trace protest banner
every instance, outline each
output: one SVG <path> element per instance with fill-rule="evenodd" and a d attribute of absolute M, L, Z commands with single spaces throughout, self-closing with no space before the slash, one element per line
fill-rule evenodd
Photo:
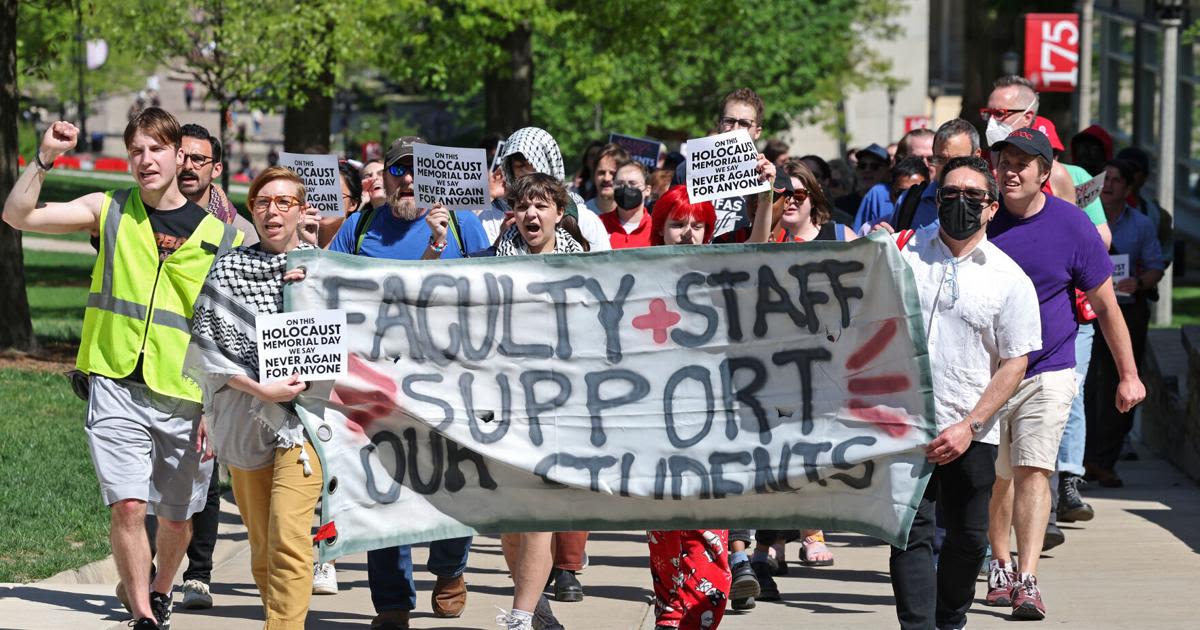
<path fill-rule="evenodd" d="M 289 168 L 297 174 L 305 186 L 307 204 L 318 209 L 322 217 L 344 217 L 344 209 L 341 202 L 341 189 L 337 155 L 316 155 L 281 152 L 279 159 L 279 165 Z"/>
<path fill-rule="evenodd" d="M 923 449 L 933 436 L 931 384 L 920 308 L 912 276 L 891 240 L 878 234 L 855 242 L 646 248 L 577 255 L 526 256 L 446 261 L 391 261 L 316 251 L 293 252 L 288 266 L 305 266 L 307 278 L 284 289 L 287 309 L 341 308 L 347 311 L 348 376 L 301 394 L 297 408 L 325 468 L 320 554 L 325 560 L 361 550 L 488 532 L 768 527 L 782 529 L 817 527 L 862 532 L 902 546 L 931 471 Z"/>
<path fill-rule="evenodd" d="M 655 170 L 658 166 L 658 160 L 660 145 L 658 141 L 615 133 L 610 133 L 609 142 L 622 146 L 629 154 L 632 159 L 642 164 L 651 171 Z"/>
<path fill-rule="evenodd" d="M 1085 183 L 1076 186 L 1076 205 L 1082 209 L 1094 201 L 1099 195 L 1102 189 L 1106 174 L 1105 170 L 1100 173 Z"/>
<path fill-rule="evenodd" d="M 457 148 L 423 144 L 414 144 L 414 194 L 418 207 L 429 208 L 439 202 L 452 210 L 467 210 L 480 211 L 486 209 L 490 203 L 486 151 L 480 148 Z"/>
<path fill-rule="evenodd" d="M 1132 275 L 1130 268 L 1130 258 L 1129 254 L 1109 254 L 1113 265 L 1113 271 L 1112 278 L 1114 285 Z M 1131 293 L 1115 290 L 1115 293 L 1120 296 L 1129 296 Z"/>
<path fill-rule="evenodd" d="M 690 202 L 696 203 L 766 191 L 770 188 L 770 183 L 761 181 L 756 170 L 758 152 L 746 129 L 737 129 L 729 132 L 713 136 L 688 140 L 686 146 L 686 179 Z"/>
<path fill-rule="evenodd" d="M 265 383 L 289 378 L 293 374 L 298 374 L 303 381 L 330 380 L 346 375 L 347 354 L 345 334 L 346 312 L 339 310 L 317 310 L 298 312 L 260 315 L 256 316 L 257 347 L 259 362 L 259 381 Z"/>

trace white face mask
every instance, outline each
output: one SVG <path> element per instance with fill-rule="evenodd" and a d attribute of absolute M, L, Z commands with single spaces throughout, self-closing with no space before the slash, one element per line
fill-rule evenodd
<path fill-rule="evenodd" d="M 986 139 L 989 147 L 998 142 L 1005 140 L 1014 130 L 1011 126 L 1001 122 L 994 116 L 989 118 L 985 132 Z M 1020 116 L 1022 116 L 1032 107 L 1033 102 L 1021 112 Z"/>

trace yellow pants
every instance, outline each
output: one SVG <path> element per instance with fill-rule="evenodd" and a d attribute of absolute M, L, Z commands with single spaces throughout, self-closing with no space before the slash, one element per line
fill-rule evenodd
<path fill-rule="evenodd" d="M 264 630 L 303 630 L 311 598 L 313 571 L 312 527 L 314 510 L 322 489 L 322 469 L 312 445 L 306 442 L 305 448 L 313 475 L 305 477 L 299 457 L 302 448 L 276 449 L 273 466 L 251 471 L 230 467 L 234 495 L 243 520 L 248 530 L 253 577 L 263 602 L 265 618 Z"/>

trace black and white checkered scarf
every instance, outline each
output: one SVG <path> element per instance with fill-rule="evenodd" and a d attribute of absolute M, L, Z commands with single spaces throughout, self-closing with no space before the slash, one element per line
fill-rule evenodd
<path fill-rule="evenodd" d="M 286 268 L 287 254 L 271 254 L 255 246 L 234 248 L 215 263 L 195 303 L 192 324 L 192 345 L 199 348 L 202 360 L 198 366 L 209 373 L 242 374 L 255 380 L 259 379 L 255 319 L 258 314 L 274 314 L 283 311 L 283 275 Z M 295 249 L 312 249 L 312 245 L 302 243 Z"/>
<path fill-rule="evenodd" d="M 496 256 L 526 255 L 530 253 L 528 245 L 521 235 L 518 228 L 514 226 L 508 229 L 500 238 L 496 246 Z M 555 232 L 555 248 L 553 253 L 557 254 L 564 253 L 584 253 L 582 246 L 562 227 L 556 225 Z"/>

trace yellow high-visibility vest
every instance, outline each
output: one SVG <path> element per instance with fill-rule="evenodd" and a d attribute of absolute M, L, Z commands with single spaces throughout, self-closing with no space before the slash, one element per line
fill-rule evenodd
<path fill-rule="evenodd" d="M 209 214 L 181 246 L 160 265 L 158 248 L 148 216 L 137 188 L 107 191 L 101 212 L 99 251 L 94 265 L 76 368 L 86 373 L 115 378 L 131 376 L 142 358 L 142 376 L 149 389 L 161 394 L 197 402 L 202 401 L 199 386 L 182 374 L 182 364 L 189 343 L 193 305 L 215 260 L 242 241 L 242 232 Z"/>

